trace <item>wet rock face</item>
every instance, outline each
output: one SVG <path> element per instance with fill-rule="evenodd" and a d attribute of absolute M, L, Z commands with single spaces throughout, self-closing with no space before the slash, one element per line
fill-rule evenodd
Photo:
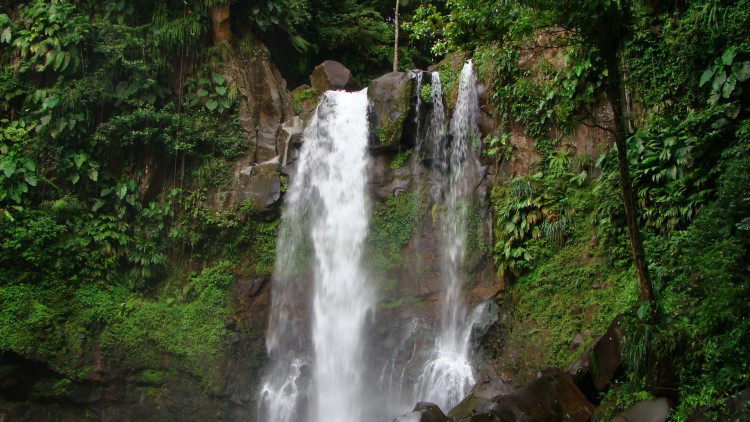
<path fill-rule="evenodd" d="M 260 164 L 253 166 L 247 166 L 240 170 L 236 186 L 236 199 L 239 204 L 246 200 L 250 200 L 255 207 L 259 209 L 266 209 L 277 203 L 281 197 L 281 182 L 278 170 L 278 158 L 265 163 Z"/>
<path fill-rule="evenodd" d="M 298 116 L 294 116 L 282 124 L 277 141 L 277 151 L 279 151 L 280 163 L 282 168 L 295 161 L 298 157 L 298 152 L 296 148 L 301 142 L 304 129 L 304 122 L 302 118 Z"/>
<path fill-rule="evenodd" d="M 239 117 L 242 127 L 247 133 L 253 147 L 252 162 L 263 162 L 269 160 L 278 155 L 276 142 L 280 126 L 291 114 L 291 98 L 286 86 L 286 82 L 281 76 L 277 68 L 271 63 L 268 50 L 260 41 L 256 40 L 253 49 L 252 56 L 233 60 L 228 65 L 226 74 L 229 85 L 237 88 L 239 92 Z"/>
<path fill-rule="evenodd" d="M 327 60 L 315 67 L 310 77 L 312 88 L 320 95 L 329 90 L 340 90 L 353 91 L 358 89 L 350 71 L 342 64 L 336 61 L 331 60 Z"/>
<path fill-rule="evenodd" d="M 371 107 L 368 118 L 370 125 L 370 148 L 391 149 L 396 148 L 401 144 L 404 124 L 411 106 L 412 80 L 408 73 L 402 72 L 391 72 L 371 81 L 368 87 L 368 97 Z M 412 140 L 408 144 L 413 145 L 416 140 Z"/>
<path fill-rule="evenodd" d="M 583 422 L 588 421 L 596 409 L 578 389 L 569 375 L 555 368 L 551 368 L 542 372 L 541 377 L 520 390 L 510 394 L 497 396 L 490 402 L 476 409 L 473 417 L 464 420 L 477 421 L 494 421 L 513 422 L 517 421 L 534 422 L 568 421 L 573 422 L 579 421 Z"/>

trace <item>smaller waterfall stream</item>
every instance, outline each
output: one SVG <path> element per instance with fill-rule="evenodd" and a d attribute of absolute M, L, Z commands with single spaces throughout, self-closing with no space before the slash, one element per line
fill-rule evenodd
<path fill-rule="evenodd" d="M 432 359 L 426 365 L 416 389 L 418 399 L 436 403 L 443 409 L 449 409 L 460 401 L 475 381 L 470 361 L 470 337 L 473 321 L 466 318 L 466 306 L 461 290 L 464 280 L 463 268 L 466 243 L 466 219 L 472 192 L 471 180 L 476 171 L 474 159 L 471 152 L 471 143 L 478 138 L 477 124 L 479 115 L 476 84 L 470 60 L 461 72 L 457 102 L 450 125 L 450 147 L 445 149 L 447 139 L 438 133 L 434 134 L 437 147 L 436 167 L 439 172 L 447 173 L 447 184 L 444 195 L 444 210 L 440 216 L 444 252 L 442 259 L 441 272 L 445 295 L 441 308 L 441 332 L 435 346 Z M 433 123 L 432 131 L 440 130 L 441 126 Z"/>

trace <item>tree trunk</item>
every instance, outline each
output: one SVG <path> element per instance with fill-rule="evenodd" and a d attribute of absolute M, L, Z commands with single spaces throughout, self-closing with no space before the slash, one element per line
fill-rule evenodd
<path fill-rule="evenodd" d="M 400 0 L 396 0 L 395 13 L 395 26 L 394 49 L 393 70 L 395 73 L 398 69 L 398 55 L 399 23 L 399 10 Z"/>
<path fill-rule="evenodd" d="M 613 51 L 604 54 L 608 72 L 607 83 L 607 94 L 612 107 L 614 122 L 614 137 L 617 150 L 618 166 L 622 197 L 624 205 L 627 225 L 640 293 L 640 300 L 650 304 L 654 303 L 653 291 L 637 217 L 634 197 L 629 170 L 629 163 L 627 158 L 626 141 L 628 133 L 626 126 L 626 117 L 623 111 L 623 98 L 621 77 L 619 67 L 619 55 L 617 51 Z"/>

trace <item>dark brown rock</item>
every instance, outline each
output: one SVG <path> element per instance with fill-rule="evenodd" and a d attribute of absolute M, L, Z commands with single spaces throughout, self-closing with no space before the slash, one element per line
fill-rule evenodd
<path fill-rule="evenodd" d="M 498 380 L 484 384 L 475 386 L 459 404 L 449 411 L 448 416 L 453 420 L 462 420 L 477 414 L 479 409 L 491 402 L 496 397 L 509 394 L 513 392 L 513 387 Z"/>
<path fill-rule="evenodd" d="M 281 184 L 278 169 L 278 159 L 273 161 L 253 166 L 247 166 L 240 171 L 236 185 L 235 200 L 240 203 L 249 199 L 256 209 L 266 209 L 277 203 L 281 195 Z"/>
<path fill-rule="evenodd" d="M 268 50 L 260 41 L 256 40 L 253 46 L 253 51 L 250 56 L 232 60 L 227 64 L 226 77 L 229 85 L 238 89 L 239 95 L 239 117 L 241 125 L 247 133 L 253 147 L 251 158 L 253 163 L 263 162 L 271 159 L 279 154 L 276 148 L 276 142 L 281 124 L 291 115 L 291 98 L 286 86 L 286 82 L 281 76 L 278 70 L 271 62 Z"/>
<path fill-rule="evenodd" d="M 436 404 L 425 402 L 418 402 L 413 411 L 404 415 L 395 418 L 392 422 L 449 422 L 449 420 Z"/>
<path fill-rule="evenodd" d="M 340 90 L 353 91 L 357 89 L 356 84 L 349 69 L 339 62 L 331 60 L 327 60 L 315 67 L 310 77 L 311 84 L 314 90 L 320 95 L 329 90 Z"/>
<path fill-rule="evenodd" d="M 489 414 L 495 415 L 499 421 L 508 422 L 552 422 L 557 421 L 584 422 L 589 420 L 595 409 L 573 382 L 572 378 L 561 370 L 554 368 L 543 370 L 542 376 L 525 387 L 513 393 L 494 398 L 492 403 L 483 408 L 477 409 L 477 420 L 493 420 Z"/>
<path fill-rule="evenodd" d="M 406 72 L 391 72 L 371 81 L 368 87 L 368 96 L 371 106 L 369 115 L 370 129 L 370 147 L 375 148 L 396 148 L 400 145 L 405 121 L 411 105 L 412 80 Z"/>
<path fill-rule="evenodd" d="M 624 348 L 624 330 L 621 322 L 621 318 L 617 316 L 603 336 L 598 340 L 594 346 L 589 360 L 590 362 L 594 386 L 597 390 L 602 391 L 612 382 L 621 371 L 623 350 Z"/>
<path fill-rule="evenodd" d="M 414 411 L 420 412 L 422 415 L 420 422 L 448 422 L 446 415 L 442 411 L 436 404 L 425 402 L 420 402 L 415 406 Z"/>

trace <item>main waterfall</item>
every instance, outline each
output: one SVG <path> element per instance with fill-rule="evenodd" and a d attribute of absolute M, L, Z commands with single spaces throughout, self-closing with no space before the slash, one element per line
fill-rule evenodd
<path fill-rule="evenodd" d="M 303 136 L 303 144 L 297 170 L 287 194 L 278 246 L 278 255 L 273 283 L 271 315 L 266 349 L 273 363 L 261 390 L 260 419 L 270 422 L 315 421 L 349 422 L 362 420 L 364 388 L 362 371 L 365 317 L 374 305 L 374 298 L 361 267 L 363 244 L 368 232 L 369 207 L 366 192 L 368 156 L 367 147 L 367 94 L 365 90 L 355 93 L 329 91 L 322 97 L 314 115 Z M 310 327 L 298 326 L 310 318 L 293 318 L 309 306 L 304 284 L 306 266 L 312 277 L 312 323 Z M 312 381 L 308 381 L 303 374 L 311 366 Z M 313 356 L 306 355 L 309 345 L 311 340 Z"/>

